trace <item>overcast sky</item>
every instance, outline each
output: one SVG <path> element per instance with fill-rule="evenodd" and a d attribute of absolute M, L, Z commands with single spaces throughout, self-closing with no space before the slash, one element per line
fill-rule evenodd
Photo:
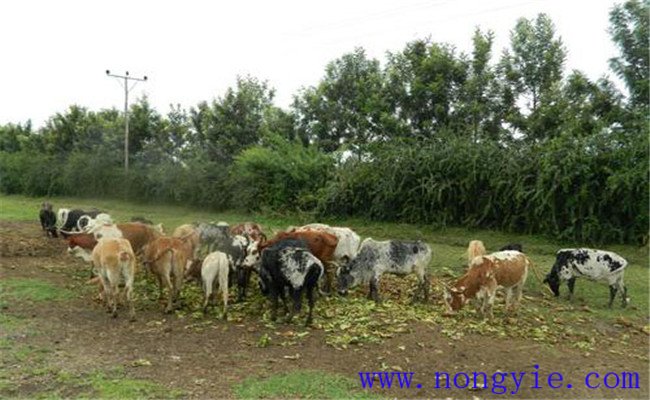
<path fill-rule="evenodd" d="M 460 51 L 471 52 L 471 37 L 476 26 L 495 31 L 495 58 L 508 46 L 510 32 L 519 17 L 533 18 L 541 12 L 549 14 L 568 51 L 567 70 L 580 69 L 594 80 L 606 74 L 613 78 L 607 60 L 617 54 L 607 32 L 609 10 L 620 1 L 602 0 L 305 0 L 170 1 L 8 0 L 0 2 L 0 38 L 2 57 L 0 64 L 0 124 L 24 122 L 30 119 L 35 127 L 41 126 L 47 118 L 75 103 L 96 110 L 114 107 L 123 108 L 124 94 L 118 81 L 105 76 L 105 69 L 121 74 L 128 70 L 132 76 L 148 75 L 149 81 L 133 88 L 132 99 L 146 94 L 159 113 L 166 114 L 171 103 L 188 109 L 201 101 L 217 98 L 235 84 L 236 76 L 249 74 L 269 82 L 276 90 L 276 105 L 288 107 L 299 88 L 317 84 L 328 62 L 359 46 L 365 48 L 368 55 L 384 62 L 386 51 L 400 51 L 408 41 L 429 36 L 433 41 L 451 43 Z"/>

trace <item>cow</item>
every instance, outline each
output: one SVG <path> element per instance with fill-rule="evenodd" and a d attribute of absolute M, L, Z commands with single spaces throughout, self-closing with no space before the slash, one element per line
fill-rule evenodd
<path fill-rule="evenodd" d="M 45 233 L 47 237 L 51 237 L 56 238 L 58 237 L 56 225 L 57 220 L 56 215 L 52 209 L 52 204 L 48 202 L 43 202 L 39 213 L 39 217 L 42 229 Z"/>
<path fill-rule="evenodd" d="M 125 283 L 126 300 L 129 307 L 129 317 L 130 321 L 135 321 L 135 312 L 133 302 L 133 286 L 135 271 L 135 256 L 129 242 L 122 238 L 105 238 L 99 240 L 92 253 L 92 261 L 102 284 L 104 297 L 107 305 L 108 311 L 112 313 L 113 318 L 117 317 L 117 305 L 119 289 L 119 284 L 122 278 Z"/>
<path fill-rule="evenodd" d="M 475 257 L 470 264 L 468 271 L 451 286 L 445 290 L 444 300 L 448 312 L 453 313 L 459 310 L 471 299 L 477 298 L 477 309 L 483 317 L 488 316 L 491 320 L 493 316 L 492 308 L 498 287 L 506 288 L 506 311 L 516 312 L 521 300 L 523 288 L 528 274 L 528 268 L 533 265 L 525 254 L 515 251 L 502 251 L 486 255 Z"/>
<path fill-rule="evenodd" d="M 627 295 L 627 289 L 624 284 L 624 271 L 628 263 L 624 258 L 614 252 L 585 248 L 576 248 L 572 249 L 562 249 L 557 252 L 555 262 L 551 270 L 544 279 L 556 297 L 560 296 L 560 287 L 561 281 L 566 281 L 569 289 L 569 300 L 573 297 L 575 281 L 577 277 L 585 277 L 592 280 L 608 281 L 610 291 L 608 307 L 612 307 L 617 292 L 621 293 L 622 306 L 626 307 L 629 302 Z"/>
<path fill-rule="evenodd" d="M 305 243 L 299 240 L 288 239 L 279 241 L 268 247 L 262 252 L 259 276 L 260 291 L 272 301 L 271 320 L 275 321 L 277 317 L 278 299 L 281 298 L 286 307 L 285 290 L 288 290 L 293 302 L 293 307 L 285 319 L 288 324 L 296 313 L 300 313 L 301 308 L 302 294 L 304 291 L 308 300 L 309 311 L 305 323 L 305 327 L 313 322 L 314 290 L 324 272 L 324 267 L 321 261 L 305 248 Z"/>
<path fill-rule="evenodd" d="M 347 294 L 347 290 L 360 284 L 369 283 L 370 290 L 368 296 L 378 303 L 382 302 L 378 292 L 380 276 L 384 273 L 396 274 L 402 276 L 413 273 L 419 278 L 419 289 L 413 296 L 416 301 L 420 291 L 424 302 L 428 301 L 429 289 L 429 279 L 427 269 L 432 257 L 431 247 L 422 241 L 400 241 L 396 240 L 382 241 L 376 241 L 371 238 L 367 238 L 363 241 L 356 257 L 347 264 L 338 269 L 338 290 L 341 295 Z"/>
<path fill-rule="evenodd" d="M 349 228 L 345 227 L 335 227 L 324 224 L 314 223 L 315 224 L 310 224 L 294 229 L 297 231 L 313 230 L 326 232 L 337 237 L 338 241 L 333 257 L 334 261 L 342 263 L 346 263 L 356 256 L 361 241 L 359 235 Z"/>
<path fill-rule="evenodd" d="M 469 266 L 475 257 L 485 255 L 486 251 L 485 247 L 482 241 L 478 240 L 472 240 L 469 244 L 466 253 L 467 261 Z"/>
<path fill-rule="evenodd" d="M 173 312 L 174 303 L 178 300 L 184 279 L 184 270 L 190 255 L 187 245 L 181 239 L 177 238 L 161 236 L 146 244 L 143 249 L 143 265 L 149 269 L 154 275 L 158 281 L 159 287 L 159 299 L 163 299 L 163 287 L 167 288 L 167 304 L 164 312 L 169 313 Z"/>
<path fill-rule="evenodd" d="M 96 209 L 90 211 L 86 211 L 79 209 L 72 209 L 60 208 L 57 213 L 57 219 L 60 226 L 58 230 L 64 238 L 67 238 L 71 233 L 80 231 L 86 225 L 79 226 L 79 219 L 85 215 L 94 218 L 103 212 Z"/>
<path fill-rule="evenodd" d="M 66 239 L 68 243 L 68 253 L 76 257 L 82 258 L 85 262 L 92 262 L 92 252 L 98 242 L 92 234 L 84 233 L 79 233 L 77 234 L 71 235 Z M 94 269 L 91 268 L 90 275 L 91 273 L 91 279 L 94 275 Z"/>
<path fill-rule="evenodd" d="M 309 230 L 299 231 L 294 230 L 290 232 L 280 232 L 273 238 L 258 246 L 259 254 L 266 248 L 278 242 L 286 239 L 303 240 L 312 254 L 319 259 L 326 268 L 326 272 L 325 276 L 326 280 L 324 285 L 327 292 L 331 291 L 333 285 L 332 280 L 336 266 L 334 262 L 334 253 L 338 244 L 338 238 L 334 235 L 326 232 Z"/>
<path fill-rule="evenodd" d="M 228 223 L 224 222 L 220 222 L 216 223 L 212 222 L 208 223 L 203 222 L 194 224 L 199 235 L 201 249 L 208 253 L 215 251 L 219 247 L 228 240 L 230 239 L 230 227 Z"/>
<path fill-rule="evenodd" d="M 130 242 L 135 253 L 138 255 L 142 252 L 144 246 L 155 239 L 161 236 L 161 233 L 153 226 L 148 225 L 135 222 L 137 223 L 104 224 L 100 225 L 96 225 L 89 230 L 89 233 L 93 234 L 96 239 L 104 237 L 123 237 Z"/>
<path fill-rule="evenodd" d="M 191 258 L 188 262 L 188 264 L 185 269 L 188 270 L 194 260 L 199 259 L 200 243 L 200 238 L 199 233 L 195 226 L 191 224 L 184 224 L 177 227 L 173 232 L 172 236 L 179 238 L 186 242 L 188 245 L 190 250 Z"/>
<path fill-rule="evenodd" d="M 499 251 L 505 251 L 510 250 L 517 251 L 523 253 L 523 247 L 521 244 L 517 243 L 510 243 L 506 245 L 499 249 Z"/>
<path fill-rule="evenodd" d="M 252 222 L 245 222 L 236 225 L 230 228 L 230 235 L 234 236 L 237 235 L 247 235 L 253 240 L 257 242 L 263 242 L 267 240 L 267 238 L 259 224 Z"/>
<path fill-rule="evenodd" d="M 83 215 L 78 219 L 77 224 L 77 230 L 84 232 L 89 232 L 95 227 L 100 225 L 113 224 L 112 218 L 109 214 L 105 213 L 98 213 L 94 218 L 88 215 Z"/>
<path fill-rule="evenodd" d="M 207 255 L 203 261 L 200 272 L 203 289 L 205 296 L 203 307 L 204 314 L 207 313 L 209 303 L 214 304 L 214 297 L 216 293 L 216 289 L 215 285 L 217 282 L 222 293 L 223 303 L 223 308 L 222 319 L 227 320 L 228 296 L 228 283 L 229 273 L 232 267 L 232 260 L 229 256 L 222 252 L 216 251 Z"/>
<path fill-rule="evenodd" d="M 133 216 L 132 218 L 131 216 L 130 222 L 137 222 L 149 225 L 154 225 L 154 223 L 150 220 L 142 216 Z"/>
<path fill-rule="evenodd" d="M 255 269 L 256 264 L 254 260 L 247 263 L 245 262 L 247 258 L 253 251 L 257 251 L 258 243 L 247 236 L 243 235 L 236 235 L 221 239 L 210 247 L 215 251 L 219 251 L 225 253 L 231 261 L 232 277 L 236 277 L 238 289 L 237 303 L 243 301 L 246 296 L 246 292 L 252 271 Z"/>

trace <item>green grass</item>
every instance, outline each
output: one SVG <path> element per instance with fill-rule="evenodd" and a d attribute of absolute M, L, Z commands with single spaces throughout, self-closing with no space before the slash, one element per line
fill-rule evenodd
<path fill-rule="evenodd" d="M 10 278 L 0 281 L 0 299 L 4 299 L 11 298 L 15 300 L 19 300 L 35 302 L 54 301 L 72 299 L 74 296 L 73 292 L 67 289 L 59 287 L 47 282 L 38 279 L 30 278 Z"/>
<path fill-rule="evenodd" d="M 248 378 L 234 387 L 234 393 L 237 398 L 246 399 L 285 398 L 326 399 L 352 398 L 359 399 L 378 398 L 359 389 L 359 383 L 349 378 L 339 375 L 317 371 L 299 371 L 273 375 L 267 378 Z"/>

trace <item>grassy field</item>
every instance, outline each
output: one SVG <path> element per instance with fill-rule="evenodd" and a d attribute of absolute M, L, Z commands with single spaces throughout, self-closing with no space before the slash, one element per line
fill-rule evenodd
<path fill-rule="evenodd" d="M 576 299 L 571 303 L 565 299 L 566 286 L 562 287 L 563 295 L 559 299 L 551 298 L 532 273 L 527 283 L 523 308 L 516 323 L 483 323 L 475 318 L 474 311 L 467 308 L 455 319 L 443 318 L 439 291 L 434 293 L 435 303 L 427 305 L 412 305 L 405 299 L 415 279 L 386 278 L 397 291 L 380 307 L 360 296 L 322 298 L 318 300 L 316 330 L 323 333 L 325 343 L 339 350 L 352 351 L 360 344 L 379 344 L 387 337 L 398 337 L 415 321 L 423 321 L 434 326 L 451 341 L 462 340 L 463 335 L 474 334 L 488 338 L 514 338 L 544 345 L 552 353 L 552 347 L 569 339 L 573 350 L 587 354 L 604 346 L 625 342 L 627 333 L 592 337 L 599 324 L 641 327 L 648 330 L 649 292 L 648 248 L 622 245 L 600 247 L 620 254 L 630 261 L 625 278 L 632 304 L 626 309 L 621 309 L 619 300 L 611 310 L 606 307 L 609 291 L 606 284 L 579 280 L 576 284 Z M 181 390 L 167 391 L 160 383 L 132 376 L 119 367 L 112 369 L 100 368 L 72 372 L 55 368 L 55 355 L 47 347 L 16 344 L 14 337 L 32 337 L 47 334 L 34 329 L 34 321 L 0 312 L 0 348 L 7 365 L 20 365 L 19 370 L 0 370 L 0 393 L 12 393 L 10 388 L 18 373 L 36 382 L 45 381 L 42 393 L 45 397 L 164 398 L 185 397 Z M 384 223 L 351 219 L 340 221 L 317 221 L 351 227 L 363 237 L 413 239 L 421 239 L 431 244 L 434 256 L 429 268 L 435 280 L 451 281 L 464 271 L 464 253 L 469 240 L 481 239 L 490 252 L 512 242 L 519 242 L 542 274 L 548 273 L 558 248 L 585 246 L 589 244 L 558 242 L 546 237 L 457 228 L 436 229 L 426 225 Z M 167 232 L 179 225 L 198 221 L 259 222 L 270 235 L 289 226 L 315 222 L 306 215 L 287 216 L 212 212 L 177 206 L 141 204 L 116 200 L 64 198 L 44 199 L 17 196 L 0 196 L 0 222 L 37 222 L 40 203 L 45 200 L 52 202 L 55 208 L 98 208 L 109 213 L 117 221 L 128 221 L 133 216 L 142 216 L 164 225 Z M 298 370 L 251 377 L 229 387 L 233 396 L 241 398 L 339 398 L 366 397 L 373 394 L 361 391 L 349 377 L 321 370 Z M 20 302 L 29 306 L 69 301 L 72 296 L 91 297 L 92 288 L 60 287 L 39 278 L 19 278 L 0 279 L 0 308 Z M 259 309 L 261 298 L 251 298 L 249 304 L 232 305 L 229 320 L 223 329 L 233 322 L 260 321 L 268 330 L 261 332 L 253 347 L 300 348 L 315 332 L 296 325 L 287 337 L 263 315 L 261 319 L 254 309 Z M 140 281 L 136 286 L 142 312 L 157 308 L 148 298 L 155 298 L 156 290 L 150 281 Z M 199 329 L 206 323 L 198 313 L 184 310 L 175 312 L 177 318 Z M 183 293 L 193 311 L 200 302 L 200 289 L 188 288 Z M 631 357 L 647 360 L 647 352 L 641 351 Z M 502 304 L 498 304 L 495 317 L 500 321 Z M 86 269 L 76 272 L 86 278 Z M 213 312 L 215 317 L 220 311 L 219 305 Z"/>
<path fill-rule="evenodd" d="M 374 222 L 357 219 L 342 221 L 318 221 L 352 228 L 363 237 L 372 237 L 376 239 L 422 239 L 432 246 L 434 256 L 430 267 L 433 276 L 457 275 L 462 271 L 465 261 L 463 253 L 469 241 L 475 239 L 482 240 L 488 251 L 494 251 L 506 244 L 514 242 L 523 244 L 525 253 L 530 257 L 543 275 L 549 271 L 554 261 L 555 252 L 560 248 L 575 247 L 593 247 L 586 243 L 572 243 L 555 241 L 551 238 L 529 235 L 513 234 L 495 231 L 454 228 L 435 229 L 426 225 Z M 95 207 L 107 212 L 117 221 L 128 221 L 133 216 L 143 216 L 157 223 L 163 223 L 166 231 L 171 232 L 176 226 L 197 221 L 224 221 L 232 224 L 250 220 L 258 222 L 267 230 L 278 231 L 293 226 L 314 222 L 307 215 L 284 216 L 271 216 L 259 214 L 245 214 L 228 212 L 220 213 L 169 205 L 152 205 L 115 200 L 97 199 L 62 198 L 45 199 L 2 195 L 0 199 L 0 221 L 37 221 L 40 204 L 46 200 L 52 202 L 55 208 L 63 207 L 88 209 Z M 600 247 L 620 254 L 630 262 L 625 277 L 635 316 L 644 317 L 649 314 L 649 259 L 648 246 L 612 245 Z M 581 281 L 576 284 L 576 295 L 587 300 L 594 310 L 606 317 L 619 317 L 620 309 L 607 310 L 603 306 L 608 300 L 608 288 L 603 284 Z M 532 276 L 527 284 L 529 289 L 540 290 L 539 282 Z M 564 285 L 561 291 L 566 292 Z M 562 296 L 558 301 L 564 301 Z"/>

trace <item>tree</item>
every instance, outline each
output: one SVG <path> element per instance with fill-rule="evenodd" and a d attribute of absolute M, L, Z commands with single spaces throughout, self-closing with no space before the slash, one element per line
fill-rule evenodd
<path fill-rule="evenodd" d="M 650 98 L 649 93 L 650 56 L 649 52 L 650 44 L 650 31 L 649 27 L 650 1 L 646 0 L 629 0 L 623 4 L 615 5 L 610 14 L 610 25 L 609 32 L 621 55 L 610 59 L 610 67 L 624 82 L 629 90 L 630 102 L 633 107 L 641 107 L 647 116 Z"/>
<path fill-rule="evenodd" d="M 547 125 L 550 121 L 546 116 L 554 112 L 561 86 L 563 67 L 566 56 L 566 51 L 560 38 L 556 38 L 554 25 L 546 14 L 539 14 L 534 21 L 523 18 L 519 19 L 514 29 L 511 33 L 511 51 L 505 51 L 500 62 L 501 77 L 507 82 L 507 87 L 504 91 L 504 99 L 511 102 L 510 107 L 511 112 L 507 121 L 517 128 L 529 139 L 543 139 L 554 132 L 557 126 Z M 526 109 L 523 113 L 513 112 L 512 108 L 517 104 L 522 96 L 526 101 Z"/>
<path fill-rule="evenodd" d="M 402 52 L 388 55 L 388 63 L 386 68 L 387 82 L 386 98 L 389 103 L 391 114 L 396 121 L 392 125 L 398 136 L 430 137 L 438 130 L 449 127 L 452 122 L 453 109 L 457 108 L 460 91 L 467 78 L 467 61 L 456 56 L 454 48 L 443 44 L 432 43 L 428 40 L 417 40 L 407 44 Z"/>
<path fill-rule="evenodd" d="M 346 54 L 328 64 L 324 76 L 316 87 L 305 88 L 294 100 L 293 107 L 296 117 L 298 136 L 316 144 L 320 148 L 328 152 L 336 151 L 343 143 L 355 149 L 379 137 L 384 133 L 381 127 L 382 114 L 385 110 L 382 97 L 383 78 L 378 60 L 367 58 L 364 48 L 356 48 L 354 52 Z"/>

